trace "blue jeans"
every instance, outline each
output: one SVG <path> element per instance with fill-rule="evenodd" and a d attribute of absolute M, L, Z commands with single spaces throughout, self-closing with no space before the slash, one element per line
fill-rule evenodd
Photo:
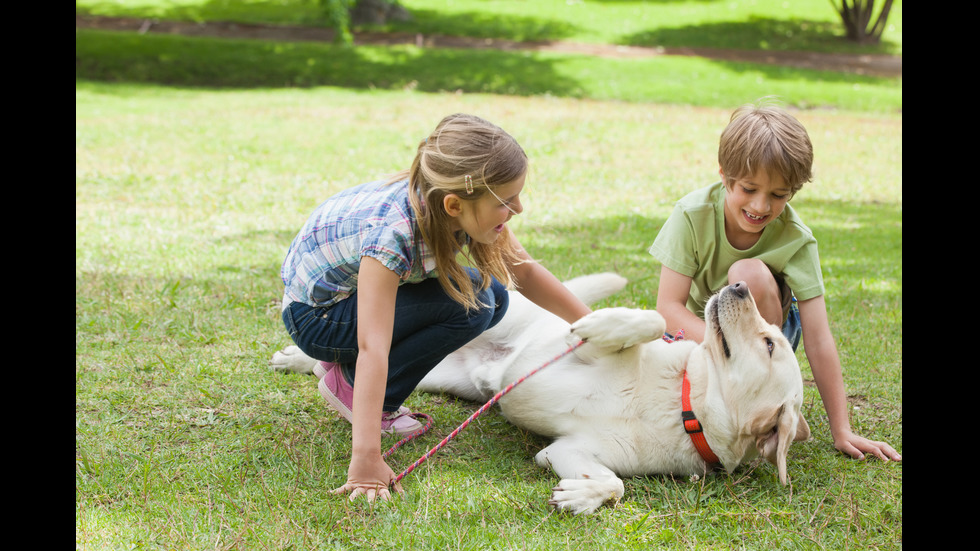
<path fill-rule="evenodd" d="M 488 307 L 469 312 L 446 294 L 437 280 L 433 278 L 419 283 L 403 284 L 398 289 L 396 297 L 393 336 L 388 363 L 388 377 L 383 410 L 396 411 L 428 372 L 444 358 L 499 322 L 508 308 L 508 293 L 504 285 L 494 279 L 489 288 L 477 296 Z M 329 307 L 314 307 L 298 302 L 291 303 L 283 312 L 282 317 L 286 328 L 296 345 L 308 356 L 321 361 L 339 363 L 349 382 L 354 383 L 357 354 L 357 292 L 349 297 Z M 475 286 L 481 281 L 475 271 L 469 271 Z"/>

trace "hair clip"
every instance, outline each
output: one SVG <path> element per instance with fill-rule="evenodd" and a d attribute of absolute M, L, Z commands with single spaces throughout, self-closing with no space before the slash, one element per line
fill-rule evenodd
<path fill-rule="evenodd" d="M 468 195 L 472 194 L 474 190 L 471 175 L 466 174 L 468 175 L 464 175 L 464 183 L 466 191 Z"/>

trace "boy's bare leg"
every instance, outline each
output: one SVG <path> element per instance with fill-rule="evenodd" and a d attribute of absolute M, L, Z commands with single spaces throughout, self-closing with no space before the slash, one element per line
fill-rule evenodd
<path fill-rule="evenodd" d="M 781 292 L 778 284 L 767 265 L 759 259 L 745 259 L 735 262 L 730 268 L 728 274 L 728 280 L 730 284 L 743 281 L 747 284 L 761 315 L 769 322 L 777 326 L 781 326 L 783 322 L 783 309 Z"/>

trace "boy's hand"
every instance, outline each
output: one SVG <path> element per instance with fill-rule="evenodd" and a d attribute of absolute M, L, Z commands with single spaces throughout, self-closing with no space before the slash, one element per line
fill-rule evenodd
<path fill-rule="evenodd" d="M 901 455 L 894 450 L 891 446 L 884 442 L 870 440 L 848 432 L 839 438 L 835 438 L 834 444 L 835 448 L 855 459 L 863 460 L 867 452 L 884 461 L 894 460 L 901 461 Z"/>

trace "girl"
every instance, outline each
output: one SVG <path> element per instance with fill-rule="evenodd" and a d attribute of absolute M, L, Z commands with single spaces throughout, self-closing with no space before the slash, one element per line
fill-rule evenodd
<path fill-rule="evenodd" d="M 320 361 L 314 372 L 321 378 L 317 387 L 326 400 L 352 423 L 352 453 L 346 483 L 333 492 L 350 494 L 351 499 L 363 494 L 370 500 L 390 498 L 389 487 L 396 475 L 381 457 L 381 434 L 409 434 L 421 427 L 402 404 L 421 379 L 443 358 L 497 323 L 507 309 L 507 287 L 513 285 L 532 301 L 571 323 L 591 311 L 568 291 L 556 277 L 532 260 L 506 226 L 509 219 L 523 210 L 520 198 L 527 171 L 527 154 L 509 134 L 480 117 L 458 114 L 446 117 L 419 146 L 411 168 L 383 181 L 363 184 L 332 197 L 318 207 L 291 244 L 280 273 L 284 282 L 283 321 L 294 342 L 304 353 Z M 461 252 L 470 266 L 459 264 Z"/>

